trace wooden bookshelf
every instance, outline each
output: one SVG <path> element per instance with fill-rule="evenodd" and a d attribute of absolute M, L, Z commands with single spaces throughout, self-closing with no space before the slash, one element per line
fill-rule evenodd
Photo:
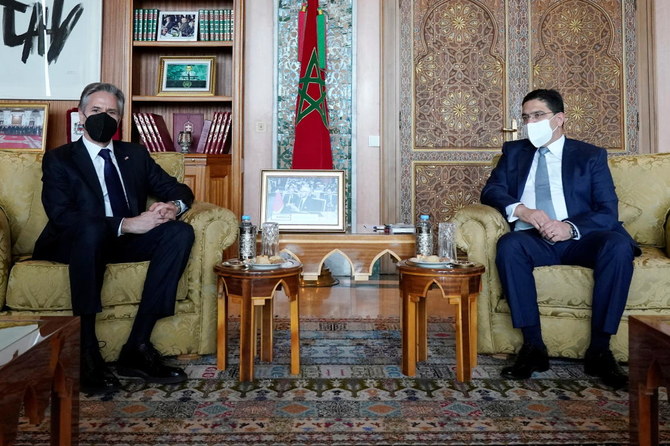
<path fill-rule="evenodd" d="M 243 72 L 244 0 L 213 1 L 207 0 L 180 1 L 174 0 L 132 0 L 124 11 L 126 36 L 127 64 L 126 110 L 124 115 L 123 132 L 125 138 L 139 143 L 140 137 L 133 123 L 132 112 L 156 113 L 163 116 L 170 134 L 174 134 L 172 126 L 174 113 L 202 113 L 205 120 L 211 120 L 216 111 L 228 111 L 232 113 L 233 119 L 228 139 L 228 154 L 209 154 L 191 153 L 185 156 L 186 182 L 194 191 L 196 199 L 213 203 L 228 208 L 238 215 L 242 213 L 242 186 L 243 148 L 242 139 L 243 121 Z M 198 11 L 202 9 L 232 9 L 234 13 L 234 32 L 232 41 L 146 41 L 133 39 L 134 9 L 157 9 L 162 12 L 171 11 Z M 158 95 L 160 58 L 166 56 L 189 57 L 215 56 L 214 95 L 188 95 L 172 96 Z"/>

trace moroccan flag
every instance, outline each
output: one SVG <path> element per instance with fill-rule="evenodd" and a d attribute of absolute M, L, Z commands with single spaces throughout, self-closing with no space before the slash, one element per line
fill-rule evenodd
<path fill-rule="evenodd" d="M 302 7 L 299 17 L 298 36 L 299 42 L 298 57 L 301 64 L 298 94 L 296 108 L 295 131 L 292 165 L 293 169 L 333 169 L 325 84 L 325 17 L 318 7 L 318 0 L 308 0 Z"/>

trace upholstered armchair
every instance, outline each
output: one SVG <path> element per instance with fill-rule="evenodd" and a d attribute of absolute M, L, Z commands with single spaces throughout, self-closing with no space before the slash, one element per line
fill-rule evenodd
<path fill-rule="evenodd" d="M 47 220 L 41 201 L 41 153 L 1 150 L 0 155 L 0 263 L 0 314 L 23 315 L 71 315 L 70 292 L 67 265 L 54 262 L 32 260 L 31 255 L 35 242 Z M 191 224 L 195 231 L 195 241 L 186 270 L 181 278 L 178 289 L 175 315 L 161 320 L 153 332 L 152 341 L 162 353 L 168 355 L 213 353 L 216 348 L 216 277 L 212 267 L 221 260 L 222 250 L 233 243 L 237 235 L 237 218 L 230 210 L 197 200 L 181 219 Z M 107 267 L 102 293 L 103 311 L 98 316 L 97 330 L 99 339 L 104 342 L 103 355 L 107 361 L 115 360 L 129 333 L 139 302 L 148 262 L 111 264 Z M 184 174 L 183 154 L 173 153 L 152 153 L 157 162 L 169 173 L 182 181 Z"/>
<path fill-rule="evenodd" d="M 636 314 L 670 315 L 670 153 L 647 155 L 613 156 L 609 161 L 619 200 L 619 217 L 628 231 L 642 247 L 643 254 L 634 260 L 634 273 L 624 316 L 617 333 L 612 339 L 612 349 L 618 360 L 628 360 L 628 316 Z M 522 342 L 520 330 L 513 329 L 509 308 L 502 291 L 495 262 L 497 240 L 510 229 L 504 218 L 493 208 L 478 203 L 459 210 L 453 220 L 458 224 L 457 241 L 459 248 L 466 252 L 470 260 L 485 264 L 486 271 L 482 279 L 483 288 L 478 299 L 478 352 L 483 353 L 512 353 L 517 351 Z M 550 356 L 581 358 L 588 346 L 590 334 L 591 294 L 593 285 L 592 270 L 576 266 L 551 266 L 536 268 L 534 272 L 536 282 L 543 334 Z"/>

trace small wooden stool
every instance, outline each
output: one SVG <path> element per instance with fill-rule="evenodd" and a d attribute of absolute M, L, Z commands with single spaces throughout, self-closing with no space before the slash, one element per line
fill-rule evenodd
<path fill-rule="evenodd" d="M 293 266 L 266 270 L 245 269 L 218 264 L 213 268 L 218 277 L 218 296 L 217 345 L 217 369 L 225 369 L 227 360 L 227 312 L 228 296 L 240 303 L 240 381 L 252 381 L 254 377 L 254 360 L 256 349 L 256 334 L 258 323 L 261 329 L 261 341 L 260 356 L 263 361 L 271 362 L 273 346 L 273 298 L 276 290 L 282 288 L 290 300 L 291 360 L 290 373 L 300 374 L 299 337 L 299 290 L 302 265 L 292 260 Z M 260 307 L 260 312 L 256 313 L 256 307 Z M 260 316 L 260 323 L 256 320 Z"/>
<path fill-rule="evenodd" d="M 398 263 L 400 289 L 402 301 L 402 373 L 413 377 L 416 373 L 416 362 L 427 360 L 427 327 L 426 296 L 432 285 L 436 285 L 450 304 L 457 305 L 456 320 L 456 342 L 457 380 L 462 382 L 471 380 L 472 369 L 477 365 L 477 316 L 476 299 L 481 289 L 481 276 L 486 268 L 478 263 L 471 266 L 432 268 L 413 266 L 405 261 Z"/>

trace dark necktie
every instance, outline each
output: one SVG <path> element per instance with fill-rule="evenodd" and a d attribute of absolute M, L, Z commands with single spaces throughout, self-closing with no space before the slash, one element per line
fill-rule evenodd
<path fill-rule="evenodd" d="M 119 174 L 111 159 L 110 150 L 105 148 L 105 149 L 100 150 L 99 155 L 105 160 L 104 169 L 104 174 L 108 195 L 114 217 L 129 217 L 130 213 Z"/>
<path fill-rule="evenodd" d="M 551 195 L 548 172 L 545 155 L 550 150 L 546 147 L 539 147 L 539 156 L 535 180 L 536 208 L 542 210 L 553 220 L 556 218 Z"/>

